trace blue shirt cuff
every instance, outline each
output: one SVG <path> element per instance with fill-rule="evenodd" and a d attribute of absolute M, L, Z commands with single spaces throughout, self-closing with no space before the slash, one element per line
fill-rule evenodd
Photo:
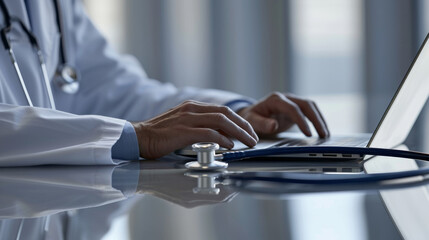
<path fill-rule="evenodd" d="M 231 109 L 235 112 L 237 112 L 243 108 L 247 107 L 254 104 L 257 101 L 253 101 L 245 99 L 236 99 L 238 100 L 233 100 L 226 103 L 225 106 L 229 107 Z"/>
<path fill-rule="evenodd" d="M 137 136 L 134 127 L 128 122 L 126 122 L 123 129 L 122 133 L 120 137 L 114 145 L 113 145 L 111 150 L 113 159 L 130 160 L 138 160 L 139 158 L 139 150 Z"/>
<path fill-rule="evenodd" d="M 132 162 L 130 163 L 121 165 L 115 168 L 112 174 L 112 185 L 115 189 L 119 190 L 123 193 L 125 197 L 129 197 L 134 195 L 136 191 L 138 186 L 139 176 L 140 171 L 139 164 L 138 162 Z"/>

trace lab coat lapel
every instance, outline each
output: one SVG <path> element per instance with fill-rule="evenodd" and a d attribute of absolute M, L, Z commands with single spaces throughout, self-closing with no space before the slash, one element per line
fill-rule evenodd
<path fill-rule="evenodd" d="M 25 0 L 8 0 L 10 1 L 5 1 L 5 3 L 7 7 L 10 14 L 11 15 L 17 17 L 22 20 L 25 26 L 30 29 L 30 24 L 24 1 Z"/>
<path fill-rule="evenodd" d="M 44 55 L 47 67 L 49 77 L 52 79 L 56 69 L 59 54 L 58 50 L 59 44 L 59 35 L 56 22 L 56 15 L 55 9 L 51 0 L 32 0 L 28 1 L 28 10 L 23 0 L 7 0 L 5 2 L 11 15 L 17 17 L 22 20 L 24 24 L 36 37 Z M 30 17 L 31 19 L 31 25 L 30 22 Z"/>
<path fill-rule="evenodd" d="M 36 1 L 32 0 L 28 2 L 28 9 L 32 27 L 32 31 L 38 40 L 40 48 L 44 54 L 49 76 L 51 79 L 55 71 L 59 55 L 58 48 L 59 50 L 59 31 L 57 25 L 55 8 L 51 0 L 38 0 Z"/>

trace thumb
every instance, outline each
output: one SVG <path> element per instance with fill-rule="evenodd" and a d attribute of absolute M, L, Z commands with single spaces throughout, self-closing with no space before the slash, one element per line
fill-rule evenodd
<path fill-rule="evenodd" d="M 260 115 L 252 113 L 247 119 L 257 133 L 264 134 L 271 134 L 276 132 L 279 127 L 277 120 L 270 118 L 264 117 Z"/>

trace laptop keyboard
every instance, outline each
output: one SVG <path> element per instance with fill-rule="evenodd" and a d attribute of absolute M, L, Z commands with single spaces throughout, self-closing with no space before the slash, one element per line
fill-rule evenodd
<path fill-rule="evenodd" d="M 278 143 L 272 146 L 272 147 L 276 147 L 299 146 L 355 146 L 364 147 L 366 146 L 368 142 L 368 138 L 366 137 L 334 137 L 332 138 L 325 139 L 315 138 L 299 138 L 295 139 L 293 138 L 289 138 L 285 139 Z"/>

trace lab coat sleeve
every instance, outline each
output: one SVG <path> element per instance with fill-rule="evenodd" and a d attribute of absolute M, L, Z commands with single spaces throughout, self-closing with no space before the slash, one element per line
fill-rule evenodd
<path fill-rule="evenodd" d="M 119 138 L 126 121 L 107 117 L 91 115 L 77 115 L 55 110 L 34 107 L 0 104 L 0 166 L 24 166 L 48 164 L 96 165 L 116 164 L 112 158 L 111 153 L 111 148 Z"/>
<path fill-rule="evenodd" d="M 73 96 L 58 92 L 56 94 L 57 105 L 60 109 L 78 114 L 96 114 L 125 119 L 131 121 L 139 121 L 148 119 L 160 114 L 186 100 L 194 100 L 222 105 L 237 99 L 249 99 L 234 93 L 211 89 L 201 89 L 189 87 L 179 89 L 171 84 L 149 79 L 143 69 L 133 57 L 120 55 L 112 49 L 87 16 L 80 1 L 74 1 L 73 6 L 73 26 L 69 26 L 69 38 L 73 44 L 69 52 L 75 54 L 74 61 L 76 67 L 80 73 L 81 78 L 81 88 L 77 94 Z"/>

